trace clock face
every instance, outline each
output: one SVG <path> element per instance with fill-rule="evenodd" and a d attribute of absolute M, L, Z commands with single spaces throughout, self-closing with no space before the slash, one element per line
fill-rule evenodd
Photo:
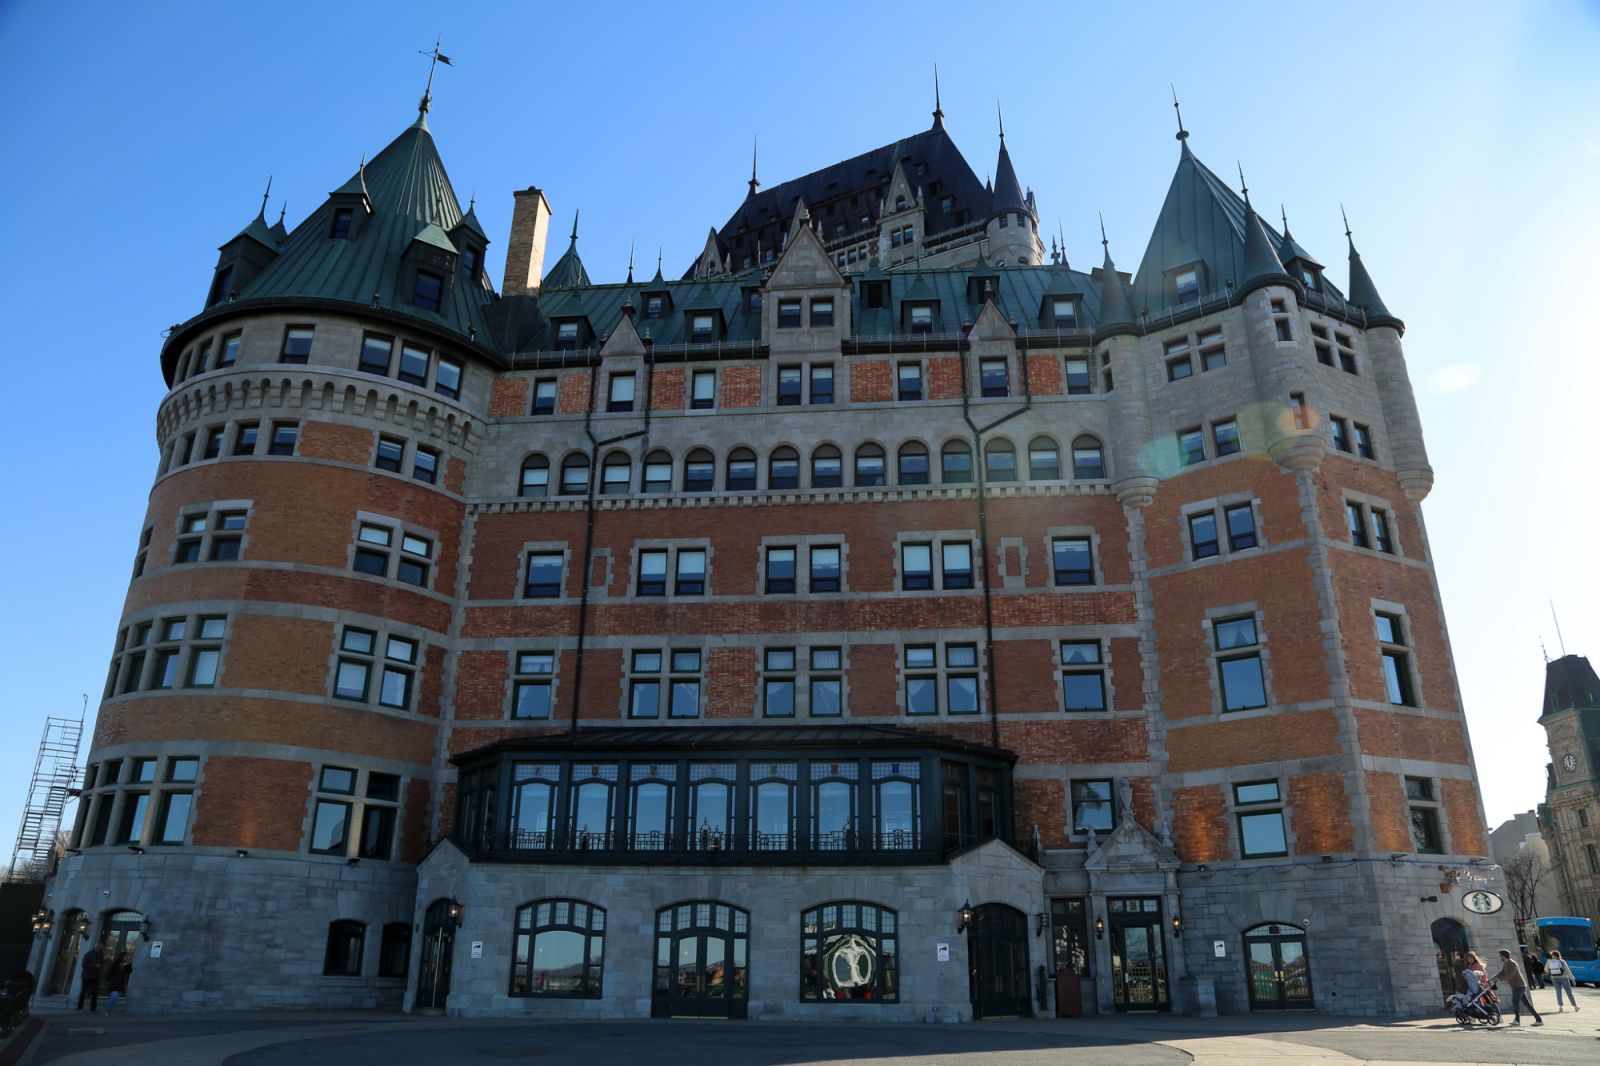
<path fill-rule="evenodd" d="M 1562 763 L 1563 767 L 1569 772 L 1575 771 L 1577 767 L 1577 760 L 1575 755 L 1569 752 L 1563 756 Z"/>

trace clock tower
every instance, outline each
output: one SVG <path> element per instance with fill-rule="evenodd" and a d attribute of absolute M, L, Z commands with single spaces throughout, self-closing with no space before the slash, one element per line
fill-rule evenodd
<path fill-rule="evenodd" d="M 1568 914 L 1588 917 L 1600 924 L 1600 771 L 1600 679 L 1585 656 L 1568 655 L 1547 664 L 1546 683 L 1540 721 L 1546 731 L 1551 760 L 1547 768 L 1547 799 L 1540 809 L 1541 833 L 1548 842 L 1564 910 Z"/>

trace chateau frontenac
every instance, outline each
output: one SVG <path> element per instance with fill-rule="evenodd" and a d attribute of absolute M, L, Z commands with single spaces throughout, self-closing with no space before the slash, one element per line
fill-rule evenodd
<path fill-rule="evenodd" d="M 729 176 L 733 212 L 676 275 L 595 281 L 580 258 L 576 190 L 516 190 L 499 290 L 488 273 L 491 239 L 448 179 L 423 99 L 420 116 L 291 227 L 262 213 L 230 239 L 159 351 L 158 463 L 107 672 L 69 851 L 48 888 L 53 931 L 35 949 L 41 997 L 74 995 L 89 947 L 137 961 L 135 1011 L 373 1006 L 474 1016 L 937 1020 L 1146 1011 L 1416 1014 L 1436 1010 L 1462 953 L 1515 943 L 1485 823 L 1421 505 L 1433 481 L 1401 343 L 1403 330 L 1351 242 L 1341 288 L 1318 258 L 1199 160 L 1180 125 L 1172 181 L 1136 270 L 1070 264 L 1000 138 L 991 180 L 980 181 L 935 111 L 930 128 L 774 187 Z M 574 224 L 547 271 L 553 202 Z"/>

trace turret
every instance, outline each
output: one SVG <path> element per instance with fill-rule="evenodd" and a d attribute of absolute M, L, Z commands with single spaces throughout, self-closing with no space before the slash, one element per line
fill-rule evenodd
<path fill-rule="evenodd" d="M 985 230 L 988 245 L 987 258 L 999 265 L 1032 264 L 1042 261 L 1042 250 L 1037 237 L 1037 219 L 1024 194 L 1006 147 L 1002 121 L 1000 129 L 1000 142 L 990 211 Z"/>
<path fill-rule="evenodd" d="M 1153 501 L 1159 482 L 1144 465 L 1148 444 L 1152 439 L 1152 428 L 1143 367 L 1139 364 L 1140 331 L 1135 321 L 1128 285 L 1114 264 L 1102 222 L 1103 264 L 1099 271 L 1100 292 L 1099 319 L 1094 334 L 1096 358 L 1102 369 L 1101 387 L 1111 392 L 1115 410 L 1111 474 L 1119 501 L 1130 508 L 1143 508 Z"/>
<path fill-rule="evenodd" d="M 278 256 L 280 238 L 267 223 L 264 216 L 271 187 L 270 178 L 258 214 L 241 232 L 219 247 L 219 255 L 212 282 L 206 302 L 207 307 L 230 300 L 261 273 Z"/>

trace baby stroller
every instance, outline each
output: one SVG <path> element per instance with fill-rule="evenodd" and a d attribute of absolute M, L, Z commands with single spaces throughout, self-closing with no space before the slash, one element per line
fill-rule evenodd
<path fill-rule="evenodd" d="M 1446 1010 L 1452 1012 L 1457 1022 L 1464 1026 L 1479 1024 L 1494 1026 L 1500 1024 L 1502 1018 L 1493 982 L 1482 987 L 1476 995 L 1466 992 L 1454 994 L 1446 1000 Z"/>

